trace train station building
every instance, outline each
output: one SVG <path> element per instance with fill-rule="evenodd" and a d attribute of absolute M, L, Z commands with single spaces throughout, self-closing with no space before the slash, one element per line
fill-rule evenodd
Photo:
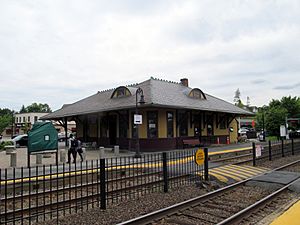
<path fill-rule="evenodd" d="M 185 78 L 177 82 L 163 80 L 150 77 L 152 78 L 138 84 L 117 87 L 109 90 L 100 91 L 93 95 L 72 104 L 65 105 L 60 109 L 43 117 L 44 120 L 58 120 L 63 126 L 67 126 L 67 121 L 76 121 L 76 125 L 77 137 L 84 142 L 93 142 L 100 146 L 109 146 L 118 145 L 124 149 L 135 150 L 137 136 L 139 141 L 141 151 L 146 151 L 176 149 L 183 148 L 186 140 L 198 140 L 202 144 L 214 144 L 218 143 L 223 144 L 237 142 L 238 123 L 237 118 L 243 116 L 250 116 L 254 114 L 216 97 L 204 93 L 200 88 L 193 88 L 189 87 L 189 81 Z"/>

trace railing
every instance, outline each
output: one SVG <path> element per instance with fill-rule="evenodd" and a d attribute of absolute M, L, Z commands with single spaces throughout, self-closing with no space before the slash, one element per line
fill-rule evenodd
<path fill-rule="evenodd" d="M 58 219 L 66 215 L 88 210 L 97 207 L 104 209 L 108 206 L 129 199 L 136 199 L 148 193 L 159 192 L 168 192 L 169 189 L 198 182 L 208 178 L 208 174 L 207 169 L 204 177 L 204 167 L 196 165 L 194 161 L 195 150 L 187 150 L 176 151 L 142 155 L 141 158 L 126 157 L 92 160 L 76 164 L 65 164 L 26 168 L 14 168 L 0 169 L 0 224 L 30 224 L 54 219 Z M 300 152 L 300 143 L 293 140 L 285 140 L 283 141 L 266 143 L 261 153 L 261 158 L 254 155 L 253 164 L 259 163 L 260 159 L 267 158 L 271 160 L 276 157 L 283 157 L 295 154 Z M 255 144 L 253 150 L 256 154 Z"/>
<path fill-rule="evenodd" d="M 261 150 L 261 156 L 257 156 L 257 152 L 256 147 L 257 149 L 257 144 L 253 143 L 252 150 L 252 156 L 253 166 L 256 166 L 257 162 L 261 161 L 260 160 L 268 158 L 270 162 L 271 161 L 275 158 L 283 157 L 291 155 L 293 155 L 300 152 L 300 143 L 299 139 L 287 139 L 289 140 L 285 140 L 271 141 L 265 143 L 267 144 L 258 144 L 264 148 L 262 149 Z"/>
<path fill-rule="evenodd" d="M 93 160 L 77 164 L 63 164 L 58 166 L 54 165 L 38 167 L 24 168 L 14 168 L 0 169 L 0 224 L 30 224 L 53 219 L 57 219 L 66 215 L 88 210 L 97 207 L 104 209 L 109 205 L 119 202 L 125 199 L 134 199 L 146 194 L 154 192 L 167 192 L 171 188 L 177 187 L 188 184 L 201 181 L 203 178 L 203 166 L 197 166 L 193 159 L 196 150 L 186 150 L 163 153 L 149 154 L 142 155 L 142 158 L 125 157 Z"/>

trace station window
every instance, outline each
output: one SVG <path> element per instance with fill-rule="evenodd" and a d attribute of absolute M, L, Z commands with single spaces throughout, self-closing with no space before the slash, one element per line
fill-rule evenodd
<path fill-rule="evenodd" d="M 174 113 L 172 112 L 167 112 L 167 137 L 174 137 Z"/>
<path fill-rule="evenodd" d="M 30 122 L 30 116 L 28 116 L 28 118 L 27 122 Z"/>
<path fill-rule="evenodd" d="M 117 88 L 116 88 L 112 94 L 111 98 L 118 98 L 127 96 L 131 96 L 131 93 L 127 87 L 121 86 Z"/>
<path fill-rule="evenodd" d="M 151 111 L 147 112 L 147 128 L 148 128 L 147 130 L 148 138 L 154 138 L 158 137 L 158 112 L 156 111 Z"/>
<path fill-rule="evenodd" d="M 206 97 L 204 93 L 199 89 L 198 88 L 194 88 L 194 90 L 193 88 L 189 94 L 190 97 L 200 99 L 206 99 Z"/>
<path fill-rule="evenodd" d="M 226 121 L 224 118 L 220 123 L 220 129 L 226 129 L 227 127 Z"/>
<path fill-rule="evenodd" d="M 125 118 L 126 115 L 122 115 L 124 114 L 120 115 L 119 116 L 119 137 L 123 138 L 127 138 L 127 123 L 128 123 Z"/>
<path fill-rule="evenodd" d="M 36 116 L 34 116 L 34 121 L 35 123 L 38 119 L 38 117 Z"/>
<path fill-rule="evenodd" d="M 178 115 L 179 119 L 178 117 L 179 125 L 179 135 L 182 136 L 188 136 L 188 118 L 187 113 L 181 112 L 180 111 Z"/>
<path fill-rule="evenodd" d="M 23 117 L 23 123 L 27 122 L 26 121 L 25 117 Z"/>

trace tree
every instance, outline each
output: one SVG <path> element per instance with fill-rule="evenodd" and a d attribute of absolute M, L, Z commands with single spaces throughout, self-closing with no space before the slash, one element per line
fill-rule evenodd
<path fill-rule="evenodd" d="M 250 99 L 248 95 L 247 97 L 247 104 L 246 102 L 248 108 L 249 106 L 250 108 Z"/>
<path fill-rule="evenodd" d="M 12 123 L 12 117 L 13 111 L 10 111 L 12 110 L 5 108 L 6 109 L 1 109 L 0 107 L 0 133 L 2 133 L 5 129 L 6 127 Z"/>
<path fill-rule="evenodd" d="M 287 116 L 290 118 L 295 117 L 295 118 L 299 118 L 300 116 L 300 98 L 296 97 L 292 98 L 291 96 L 287 97 L 283 97 L 281 100 L 281 106 L 287 110 L 288 114 Z"/>
<path fill-rule="evenodd" d="M 19 112 L 22 113 L 26 113 L 27 112 L 25 106 L 23 104 L 22 107 Z"/>
<path fill-rule="evenodd" d="M 26 107 L 24 107 L 24 104 L 22 107 L 20 111 L 20 113 L 23 113 L 28 112 L 26 113 L 33 112 L 41 112 L 50 113 L 51 111 L 51 109 L 48 104 L 34 103 L 32 103 L 32 104 Z"/>
<path fill-rule="evenodd" d="M 265 119 L 266 129 L 272 134 L 270 135 L 279 136 L 280 136 L 280 125 L 284 125 L 285 123 L 285 119 L 287 115 L 287 110 L 281 107 L 274 107 L 269 110 L 270 111 L 266 114 Z"/>
<path fill-rule="evenodd" d="M 281 100 L 275 100 L 273 99 L 269 104 L 269 106 L 264 106 L 260 108 L 259 108 L 258 112 L 256 116 L 257 122 L 257 126 L 258 130 L 263 128 L 263 122 L 265 126 L 265 128 L 270 134 L 271 135 L 279 136 L 280 134 L 280 125 L 284 125 L 286 122 L 286 118 L 290 118 L 292 117 L 299 118 L 300 116 L 300 101 L 299 97 L 294 97 L 293 99 L 290 95 L 289 97 L 284 97 L 283 96 Z"/>
<path fill-rule="evenodd" d="M 236 106 L 237 105 L 238 105 L 239 102 L 241 102 L 240 97 L 241 94 L 239 88 L 235 91 L 235 93 L 234 100 L 233 100 Z"/>

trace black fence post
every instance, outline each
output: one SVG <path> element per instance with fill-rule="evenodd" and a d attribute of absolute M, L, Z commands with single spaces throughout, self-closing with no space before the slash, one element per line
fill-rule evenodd
<path fill-rule="evenodd" d="M 269 139 L 268 144 L 269 150 L 268 148 L 269 152 L 269 161 L 272 161 L 272 149 L 271 142 Z"/>
<path fill-rule="evenodd" d="M 30 163 L 31 165 L 30 160 L 30 153 L 31 152 L 27 151 L 27 167 L 30 168 Z"/>
<path fill-rule="evenodd" d="M 167 153 L 165 152 L 163 152 L 163 174 L 164 188 L 164 192 L 167 193 L 168 191 L 168 174 L 167 159 Z"/>
<path fill-rule="evenodd" d="M 56 155 L 56 166 L 58 166 L 58 160 L 59 162 L 58 156 L 59 152 L 58 154 L 59 150 L 57 148 Z"/>
<path fill-rule="evenodd" d="M 208 181 L 209 180 L 209 176 L 208 169 L 209 171 L 208 164 L 208 148 L 204 148 L 204 177 L 205 181 Z"/>
<path fill-rule="evenodd" d="M 284 150 L 284 140 L 282 138 L 281 143 L 282 153 L 282 157 L 285 157 Z"/>
<path fill-rule="evenodd" d="M 105 172 L 105 159 L 100 159 L 100 208 L 102 209 L 106 209 L 106 188 L 105 177 L 106 179 Z"/>
<path fill-rule="evenodd" d="M 292 155 L 294 155 L 294 139 L 292 137 L 291 141 L 291 145 L 293 146 L 291 146 L 292 150 Z"/>
<path fill-rule="evenodd" d="M 252 144 L 253 160 L 253 166 L 256 166 L 256 149 L 254 141 Z"/>

